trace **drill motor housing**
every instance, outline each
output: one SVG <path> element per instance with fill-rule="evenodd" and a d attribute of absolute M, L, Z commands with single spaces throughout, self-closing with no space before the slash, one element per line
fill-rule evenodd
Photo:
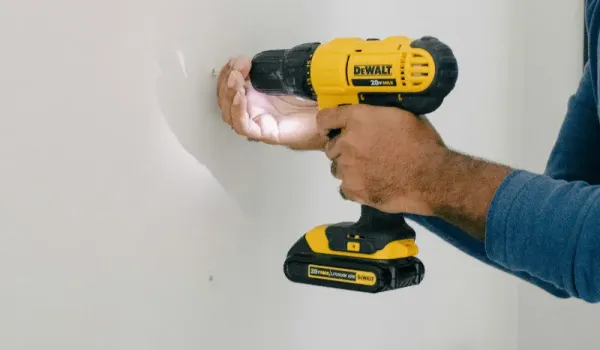
<path fill-rule="evenodd" d="M 457 80 L 458 71 L 457 62 L 451 49 L 434 37 L 424 37 L 414 41 L 404 35 L 382 39 L 338 38 L 323 44 L 317 42 L 302 44 L 286 50 L 270 50 L 259 53 L 253 58 L 250 80 L 257 91 L 269 94 L 293 95 L 317 101 L 320 109 L 340 106 L 346 104 L 366 104 L 401 108 L 418 115 L 430 113 L 436 110 L 454 87 Z"/>

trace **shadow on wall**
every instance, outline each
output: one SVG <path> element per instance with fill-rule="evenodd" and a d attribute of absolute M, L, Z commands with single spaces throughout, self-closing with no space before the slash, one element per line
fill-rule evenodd
<path fill-rule="evenodd" d="M 309 27 L 309 22 L 316 18 L 309 5 L 295 4 L 293 18 L 265 18 L 262 9 L 277 5 L 275 0 L 260 0 L 250 3 L 245 2 L 225 3 L 179 0 L 177 4 L 169 3 L 164 9 L 159 20 L 157 59 L 161 73 L 157 81 L 157 94 L 160 107 L 169 126 L 184 148 L 211 172 L 220 184 L 247 213 L 255 213 L 260 209 L 256 204 L 257 197 L 265 199 L 265 189 L 273 190 L 273 184 L 278 179 L 297 178 L 301 181 L 301 174 L 294 174 L 293 161 L 289 150 L 248 141 L 231 130 L 221 119 L 216 99 L 216 78 L 212 76 L 211 68 L 220 68 L 230 56 L 241 54 L 252 55 L 258 51 L 270 48 L 291 46 L 308 39 L 315 40 L 303 31 L 279 31 L 274 29 L 288 27 L 298 28 Z M 272 200 L 286 201 L 282 193 Z M 277 192 L 286 191 L 285 184 Z M 255 21 L 263 17 L 266 21 Z"/>
<path fill-rule="evenodd" d="M 249 185 L 257 182 L 260 177 L 260 150 L 234 133 L 221 121 L 220 112 L 216 107 L 215 79 L 211 76 L 210 71 L 203 72 L 188 62 L 197 62 L 197 55 L 192 51 L 180 48 L 159 51 L 159 62 L 162 74 L 157 83 L 157 93 L 161 110 L 170 128 L 184 148 L 199 162 L 207 168 L 222 186 L 245 210 L 249 207 L 247 201 L 252 197 L 255 187 Z"/>

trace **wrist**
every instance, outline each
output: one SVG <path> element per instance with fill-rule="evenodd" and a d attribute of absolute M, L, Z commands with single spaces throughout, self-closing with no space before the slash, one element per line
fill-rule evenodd
<path fill-rule="evenodd" d="M 478 238 L 483 239 L 488 209 L 497 189 L 505 177 L 513 170 L 508 167 L 479 159 L 447 149 L 440 155 L 434 177 L 434 181 L 429 188 L 426 197 L 434 216 L 440 217 L 462 228 Z"/>

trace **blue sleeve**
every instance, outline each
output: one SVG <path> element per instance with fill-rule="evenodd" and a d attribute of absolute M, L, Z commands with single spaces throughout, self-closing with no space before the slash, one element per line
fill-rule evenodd
<path fill-rule="evenodd" d="M 564 291 L 570 296 L 590 302 L 600 302 L 600 186 L 588 184 L 582 181 L 555 180 L 548 176 L 535 174 L 525 171 L 519 170 L 513 172 L 504 180 L 491 203 L 487 221 L 485 246 L 489 258 L 513 272 L 524 272 L 549 283 Z"/>
<path fill-rule="evenodd" d="M 511 271 L 528 273 L 555 286 L 571 296 L 590 302 L 600 302 L 600 185 L 600 124 L 590 67 L 587 63 L 577 91 L 569 100 L 568 111 L 547 164 L 545 175 L 540 175 L 521 170 L 512 172 L 501 184 L 490 206 L 486 230 L 486 249 L 488 257 Z"/>
<path fill-rule="evenodd" d="M 593 77 L 589 63 L 584 66 L 583 75 L 576 93 L 569 99 L 568 110 L 547 164 L 545 174 L 555 179 L 570 181 L 584 181 L 590 184 L 600 184 L 600 123 L 594 91 Z"/>
<path fill-rule="evenodd" d="M 405 215 L 406 218 L 417 223 L 463 252 L 480 261 L 490 266 L 515 276 L 540 288 L 557 297 L 564 298 L 569 297 L 569 294 L 555 285 L 533 276 L 526 271 L 513 271 L 489 258 L 486 252 L 485 243 L 472 237 L 466 232 L 440 218 L 430 217 L 415 215 Z"/>
<path fill-rule="evenodd" d="M 600 182 L 600 128 L 589 65 L 586 65 L 578 90 L 570 99 L 567 113 L 549 160 L 545 176 L 522 171 L 515 171 L 508 176 L 497 191 L 489 210 L 486 233 L 486 243 L 477 240 L 458 228 L 438 218 L 410 215 L 406 217 L 416 222 L 464 252 L 485 263 L 514 275 L 545 290 L 555 296 L 563 298 L 576 297 L 590 301 L 597 301 L 600 292 L 599 255 L 596 263 L 592 259 L 594 252 L 600 253 L 600 227 L 595 220 L 600 219 L 600 208 L 594 202 L 598 195 L 599 188 L 592 186 Z M 576 225 L 581 225 L 576 233 Z"/>

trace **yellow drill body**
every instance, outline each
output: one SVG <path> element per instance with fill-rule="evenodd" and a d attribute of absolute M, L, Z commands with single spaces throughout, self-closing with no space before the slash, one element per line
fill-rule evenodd
<path fill-rule="evenodd" d="M 379 93 L 394 94 L 400 101 L 404 93 L 417 93 L 422 92 L 430 86 L 435 76 L 435 63 L 430 53 L 421 48 L 414 48 L 410 46 L 411 40 L 405 36 L 387 38 L 383 40 L 365 40 L 358 38 L 341 38 L 322 44 L 316 49 L 310 62 L 310 82 L 318 98 L 319 109 L 334 107 L 344 104 L 359 104 L 362 93 Z"/>

